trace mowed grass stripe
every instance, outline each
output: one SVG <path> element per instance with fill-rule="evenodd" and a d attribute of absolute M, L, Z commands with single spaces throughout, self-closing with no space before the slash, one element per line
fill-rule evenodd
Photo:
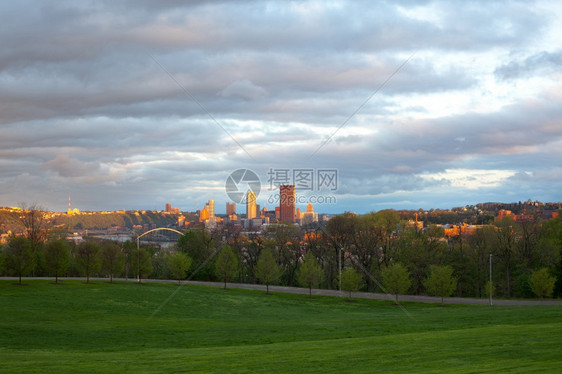
<path fill-rule="evenodd" d="M 512 326 L 496 326 L 492 327 L 359 338 L 296 342 L 261 345 L 183 349 L 143 349 L 136 351 L 106 352 L 94 352 L 90 353 L 61 351 L 34 351 L 22 352 L 0 349 L 0 357 L 8 372 L 50 372 L 69 373 L 78 371 L 91 372 L 185 372 L 203 371 L 226 372 L 341 372 L 405 371 L 418 372 L 457 372 L 462 373 L 495 371 L 523 372 L 558 371 L 562 362 L 558 349 L 562 344 L 560 334 L 554 333 L 562 328 L 562 323 L 544 325 L 522 326 L 515 330 Z"/>

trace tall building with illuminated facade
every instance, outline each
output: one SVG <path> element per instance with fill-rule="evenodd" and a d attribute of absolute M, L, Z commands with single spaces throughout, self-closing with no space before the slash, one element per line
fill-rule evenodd
<path fill-rule="evenodd" d="M 213 200 L 209 200 L 207 204 L 205 206 L 206 211 L 207 209 L 209 219 L 211 219 L 211 220 L 215 218 L 215 201 Z"/>
<path fill-rule="evenodd" d="M 251 191 L 248 191 L 247 195 L 246 212 L 247 219 L 249 219 L 256 218 L 257 214 L 256 197 L 255 193 Z"/>
<path fill-rule="evenodd" d="M 314 222 L 318 222 L 318 213 L 314 212 L 313 206 L 310 202 L 307 206 L 306 212 L 302 214 L 301 223 L 303 225 L 309 224 Z"/>
<path fill-rule="evenodd" d="M 229 216 L 235 214 L 236 214 L 236 204 L 235 202 L 229 203 L 227 201 L 226 206 L 226 215 Z"/>
<path fill-rule="evenodd" d="M 280 185 L 280 221 L 293 223 L 295 220 L 295 206 L 296 200 L 295 185 Z"/>

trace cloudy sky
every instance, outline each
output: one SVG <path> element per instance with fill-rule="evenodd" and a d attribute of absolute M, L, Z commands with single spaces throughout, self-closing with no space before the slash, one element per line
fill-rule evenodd
<path fill-rule="evenodd" d="M 231 172 L 242 167 L 255 171 L 263 186 L 257 202 L 271 209 L 268 171 L 305 170 L 338 170 L 336 191 L 317 188 L 301 194 L 311 198 L 332 196 L 330 203 L 316 204 L 317 212 L 355 211 L 360 213 L 387 208 L 445 208 L 490 201 L 562 201 L 562 7 L 559 2 L 419 1 L 404 2 L 354 1 L 225 1 L 211 2 L 151 1 L 19 1 L 0 4 L 0 207 L 32 202 L 52 210 L 65 211 L 70 193 L 74 207 L 83 210 L 130 209 L 163 209 L 166 202 L 183 210 L 201 209 L 207 199 L 215 199 L 218 213 L 224 212 L 225 182 Z"/>

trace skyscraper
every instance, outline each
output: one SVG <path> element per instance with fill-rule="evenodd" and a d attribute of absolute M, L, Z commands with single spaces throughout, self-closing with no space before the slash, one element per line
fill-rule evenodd
<path fill-rule="evenodd" d="M 310 202 L 307 206 L 306 212 L 302 214 L 301 223 L 303 225 L 309 224 L 318 221 L 318 213 L 314 212 L 313 206 Z"/>
<path fill-rule="evenodd" d="M 236 204 L 235 202 L 229 203 L 227 201 L 226 206 L 226 215 L 229 216 L 235 214 L 236 214 Z"/>
<path fill-rule="evenodd" d="M 247 196 L 246 213 L 247 219 L 251 219 L 256 217 L 257 213 L 256 200 L 256 196 L 254 192 L 250 191 L 248 191 Z"/>
<path fill-rule="evenodd" d="M 280 221 L 293 223 L 295 219 L 295 206 L 296 198 L 295 189 L 295 185 L 280 185 Z"/>
<path fill-rule="evenodd" d="M 215 216 L 215 204 L 214 200 L 209 200 L 207 204 L 205 206 L 206 211 L 207 209 L 208 214 L 208 218 L 212 220 Z"/>

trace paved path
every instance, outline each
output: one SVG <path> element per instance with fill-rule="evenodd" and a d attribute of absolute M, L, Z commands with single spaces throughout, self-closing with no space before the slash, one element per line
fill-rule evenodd
<path fill-rule="evenodd" d="M 494 299 L 492 305 L 513 306 L 526 306 L 541 305 L 562 306 L 562 300 L 516 300 Z M 446 304 L 458 304 L 489 305 L 489 299 L 465 298 L 452 297 L 443 299 Z M 412 302 L 433 303 L 441 303 L 441 298 L 428 296 L 406 295 L 399 295 L 399 302 L 408 301 Z M 394 295 L 378 293 L 360 292 L 354 292 L 351 297 L 356 298 L 386 300 L 394 301 Z M 276 292 L 298 294 L 309 294 L 309 289 L 305 288 L 278 286 L 269 286 L 270 292 Z M 235 288 L 266 291 L 266 285 L 231 283 L 227 283 L 227 288 Z M 224 287 L 224 282 L 181 281 L 182 286 L 186 284 L 219 287 Z M 341 292 L 336 290 L 312 289 L 312 295 L 333 296 L 342 296 Z M 171 280 L 149 279 L 143 279 L 142 282 L 169 283 L 178 283 L 177 281 Z M 131 282 L 136 282 L 136 279 L 114 278 L 114 281 Z M 93 281 L 106 281 L 110 278 L 89 278 Z M 1 280 L 17 280 L 17 277 L 0 277 Z M 48 277 L 37 277 L 33 278 L 24 278 L 21 280 L 32 279 L 55 279 Z M 59 280 L 64 279 L 68 279 L 85 280 L 85 278 L 59 278 Z M 342 295 L 347 297 L 347 292 Z"/>

